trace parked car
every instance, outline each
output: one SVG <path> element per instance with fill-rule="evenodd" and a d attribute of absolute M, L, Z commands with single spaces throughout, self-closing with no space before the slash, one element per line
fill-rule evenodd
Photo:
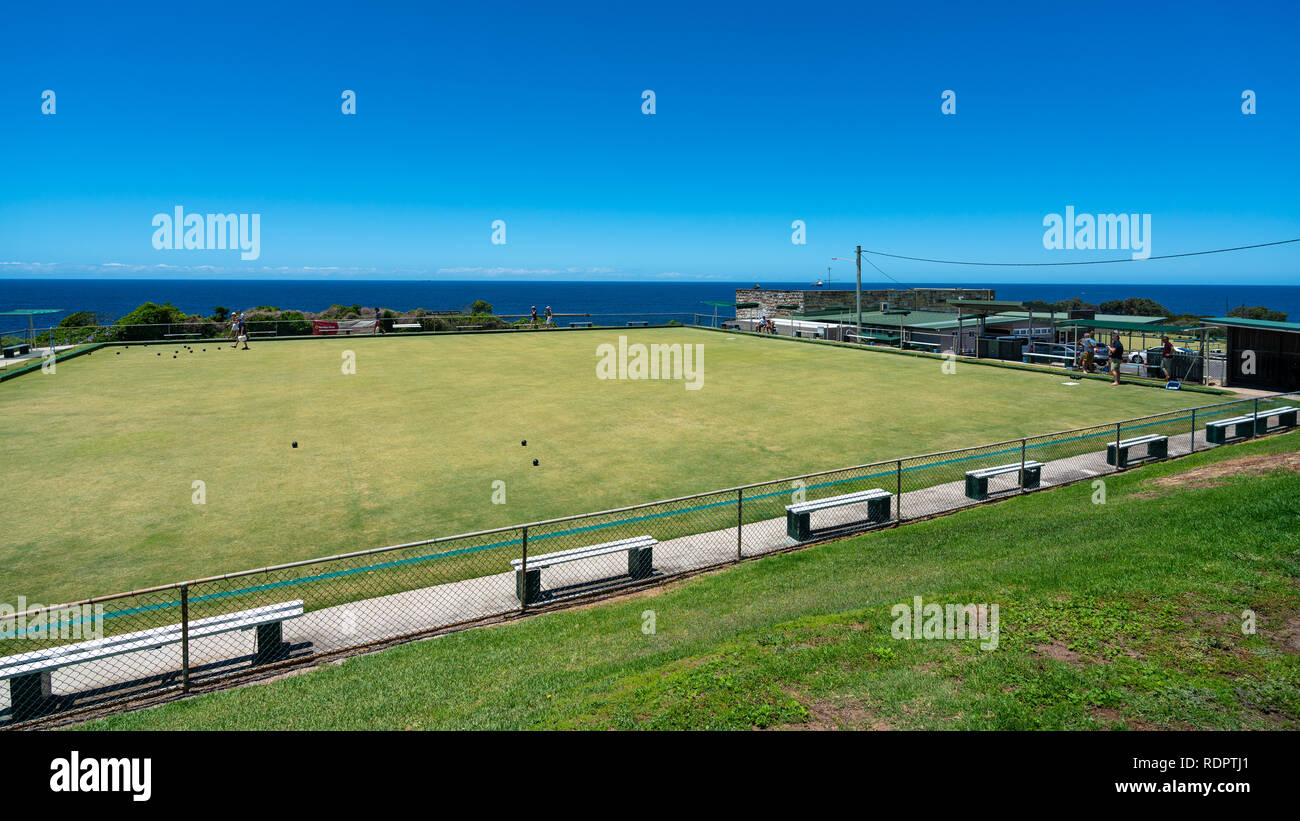
<path fill-rule="evenodd" d="M 1144 351 L 1142 350 L 1134 351 L 1130 356 L 1126 357 L 1126 361 L 1137 364 L 1145 364 L 1148 362 L 1158 363 L 1162 357 L 1163 347 L 1153 347 Z M 1197 356 L 1196 352 L 1191 349 L 1179 346 L 1174 347 L 1175 356 Z"/>
<path fill-rule="evenodd" d="M 1031 363 L 1063 365 L 1072 365 L 1077 357 L 1077 348 L 1074 344 L 1061 343 L 1035 342 L 1026 346 L 1025 359 Z"/>

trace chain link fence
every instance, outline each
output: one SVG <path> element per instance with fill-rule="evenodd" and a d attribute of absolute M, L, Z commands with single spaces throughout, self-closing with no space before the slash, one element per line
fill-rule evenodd
<path fill-rule="evenodd" d="M 1165 413 L 1120 422 L 810 474 L 612 510 L 428 540 L 186 582 L 53 607 L 0 607 L 0 681 L 0 727 L 147 694 L 180 690 L 285 660 L 299 660 L 645 584 L 835 537 L 948 512 L 989 500 L 1082 480 L 1295 426 L 1300 394 L 1281 394 Z"/>

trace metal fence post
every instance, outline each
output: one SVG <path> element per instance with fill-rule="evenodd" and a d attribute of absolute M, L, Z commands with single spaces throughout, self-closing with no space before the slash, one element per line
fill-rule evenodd
<path fill-rule="evenodd" d="M 1020 491 L 1022 494 L 1025 490 L 1025 473 L 1026 451 L 1026 438 L 1022 438 L 1020 460 L 1020 468 L 1019 477 Z"/>
<path fill-rule="evenodd" d="M 1124 462 L 1121 451 L 1121 438 L 1122 422 L 1116 422 L 1116 438 L 1115 467 L 1117 472 L 1122 470 L 1122 463 Z"/>
<path fill-rule="evenodd" d="M 528 529 L 526 526 L 522 528 L 522 545 L 521 566 L 519 571 L 521 582 L 520 594 L 521 608 L 521 612 L 526 612 L 528 600 L 527 550 Z"/>
<path fill-rule="evenodd" d="M 901 477 L 901 459 L 896 461 L 896 521 L 901 523 L 902 519 L 901 514 L 901 498 L 902 494 Z"/>
<path fill-rule="evenodd" d="M 181 640 L 182 662 L 182 679 L 181 686 L 182 692 L 188 692 L 189 688 L 189 639 L 188 635 L 189 609 L 188 585 L 182 585 L 180 589 L 181 593 Z"/>
<path fill-rule="evenodd" d="M 1195 453 L 1196 419 L 1196 408 L 1192 408 L 1191 413 L 1191 421 L 1189 447 L 1189 453 Z"/>
<path fill-rule="evenodd" d="M 1259 415 L 1259 399 L 1257 396 L 1253 401 L 1253 416 L 1251 428 L 1252 437 L 1256 435 L 1260 432 Z"/>
<path fill-rule="evenodd" d="M 741 561 L 743 557 L 742 544 L 743 518 L 742 508 L 743 506 L 743 489 L 738 489 L 737 504 L 737 561 Z"/>

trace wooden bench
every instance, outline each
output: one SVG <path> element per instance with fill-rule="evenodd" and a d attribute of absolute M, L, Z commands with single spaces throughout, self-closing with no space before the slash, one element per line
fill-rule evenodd
<path fill-rule="evenodd" d="M 1164 459 L 1168 457 L 1168 436 L 1157 434 L 1150 434 L 1108 443 L 1107 448 L 1107 463 L 1122 469 L 1128 467 L 1131 463 L 1154 459 Z M 1145 446 L 1145 455 L 1138 459 L 1131 459 L 1128 452 L 1131 448 Z"/>
<path fill-rule="evenodd" d="M 629 327 L 648 327 L 649 324 L 648 321 L 629 321 L 625 324 Z"/>
<path fill-rule="evenodd" d="M 250 337 L 257 336 L 274 336 L 278 335 L 278 331 L 274 330 L 259 330 L 257 331 L 248 331 L 246 335 Z"/>
<path fill-rule="evenodd" d="M 413 329 L 418 330 L 422 327 L 420 323 L 394 323 L 392 327 L 396 330 L 409 330 Z"/>
<path fill-rule="evenodd" d="M 1224 444 L 1230 438 L 1248 438 L 1269 432 L 1268 419 L 1274 416 L 1278 417 L 1277 429 L 1296 426 L 1299 409 L 1290 406 L 1286 406 L 1207 423 L 1206 428 L 1206 441 L 1215 444 Z M 1227 432 L 1232 427 L 1232 434 Z"/>
<path fill-rule="evenodd" d="M 192 332 L 188 333 L 170 333 L 164 334 L 164 338 L 197 338 L 201 336 L 201 334 L 197 332 Z"/>
<path fill-rule="evenodd" d="M 988 498 L 988 481 L 992 477 L 1010 473 L 1020 473 L 1022 466 L 1020 462 L 968 471 L 965 474 L 965 496 L 975 500 L 983 500 Z M 1042 463 L 1035 461 L 1025 461 L 1023 467 L 1023 473 L 1019 478 L 1019 486 L 1026 489 L 1037 488 L 1040 484 Z"/>
<path fill-rule="evenodd" d="M 590 328 L 595 327 L 593 323 L 589 321 L 575 321 L 569 323 L 569 327 L 581 327 Z"/>
<path fill-rule="evenodd" d="M 882 523 L 889 521 L 893 494 L 882 489 L 872 489 L 854 493 L 786 506 L 787 518 L 787 535 L 799 541 L 804 541 L 810 538 L 812 532 L 810 517 L 813 512 L 839 507 L 866 503 L 867 507 L 867 522 Z"/>
<path fill-rule="evenodd" d="M 17 345 L 4 346 L 3 353 L 4 358 L 14 358 L 28 354 L 30 351 L 30 345 L 26 343 L 15 344 Z"/>
<path fill-rule="evenodd" d="M 63 645 L 0 658 L 0 680 L 9 680 L 13 718 L 20 720 L 42 713 L 51 697 L 51 672 L 59 668 L 97 661 L 124 654 L 155 649 L 182 642 L 182 625 L 177 624 Z M 282 622 L 303 615 L 303 601 L 296 600 L 188 622 L 188 641 L 240 630 L 257 630 L 253 664 L 275 661 L 283 655 Z"/>
<path fill-rule="evenodd" d="M 541 590 L 540 576 L 541 570 L 560 564 L 621 552 L 627 552 L 628 574 L 634 579 L 646 578 L 652 574 L 653 547 L 658 541 L 647 535 L 546 554 L 528 558 L 526 574 L 523 570 L 523 559 L 511 559 L 516 575 L 516 595 L 525 605 L 540 598 Z"/>

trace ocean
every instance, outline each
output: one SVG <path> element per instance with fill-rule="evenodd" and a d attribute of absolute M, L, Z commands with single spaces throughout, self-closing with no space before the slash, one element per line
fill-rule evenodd
<path fill-rule="evenodd" d="M 549 304 L 555 313 L 639 314 L 685 321 L 691 313 L 713 316 L 714 308 L 706 302 L 734 302 L 736 289 L 760 285 L 770 288 L 812 288 L 808 282 L 532 282 L 470 281 L 368 281 L 146 279 L 0 279 L 0 311 L 27 308 L 59 309 L 59 313 L 38 317 L 35 324 L 48 327 L 74 311 L 91 310 L 116 320 L 144 302 L 170 302 L 188 312 L 209 316 L 217 306 L 243 311 L 260 305 L 317 312 L 336 304 L 393 309 L 458 310 L 480 299 L 490 302 L 498 314 L 527 314 L 534 305 L 541 314 Z M 1238 305 L 1260 305 L 1286 312 L 1292 321 L 1300 321 L 1300 286 L 1054 283 L 1044 284 L 871 283 L 863 288 L 904 287 L 992 287 L 998 299 L 1057 301 L 1073 297 L 1092 303 L 1131 297 L 1151 298 L 1174 312 L 1217 316 Z M 0 331 L 27 327 L 27 321 L 19 317 L 0 317 Z M 828 282 L 828 289 L 852 291 L 852 283 Z M 719 316 L 728 316 L 730 310 L 720 307 Z"/>

